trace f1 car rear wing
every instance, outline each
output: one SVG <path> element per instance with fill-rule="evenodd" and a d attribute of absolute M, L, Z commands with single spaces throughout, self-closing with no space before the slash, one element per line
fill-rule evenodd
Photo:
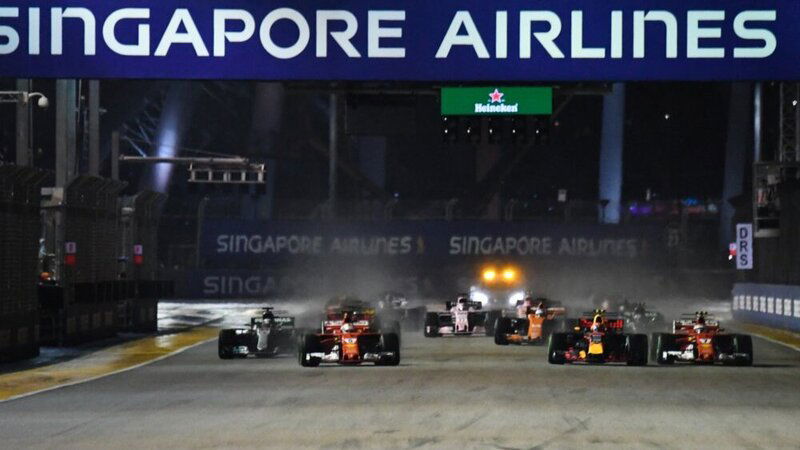
<path fill-rule="evenodd" d="M 675 320 L 673 323 L 673 333 L 684 332 L 692 331 L 697 324 L 696 319 L 692 318 L 693 319 L 685 319 Z M 716 331 L 720 330 L 720 326 L 718 321 L 714 320 L 710 320 L 706 319 L 705 323 L 703 325 L 707 330 L 712 331 Z"/>
<path fill-rule="evenodd" d="M 624 319 L 620 318 L 613 318 L 605 317 L 603 324 L 610 330 L 619 331 L 623 330 L 624 326 Z M 594 322 L 594 318 L 581 317 L 577 320 L 579 320 L 579 327 L 583 330 L 590 330 Z"/>
<path fill-rule="evenodd" d="M 472 308 L 476 310 L 481 310 L 483 305 L 480 301 L 469 300 L 468 299 L 466 303 L 468 308 Z M 445 310 L 449 312 L 456 304 L 456 302 L 449 301 L 445 301 Z"/>
<path fill-rule="evenodd" d="M 273 316 L 273 322 L 278 325 L 284 328 L 295 328 L 295 318 L 291 316 Z M 265 321 L 261 318 L 251 318 L 250 326 L 257 325 L 261 325 Z"/>
<path fill-rule="evenodd" d="M 345 324 L 344 320 L 336 319 L 329 319 L 323 321 L 322 326 L 322 330 L 324 334 L 334 334 L 341 331 L 341 327 Z M 371 325 L 370 320 L 365 319 L 350 322 L 358 332 L 363 332 L 370 329 Z"/>

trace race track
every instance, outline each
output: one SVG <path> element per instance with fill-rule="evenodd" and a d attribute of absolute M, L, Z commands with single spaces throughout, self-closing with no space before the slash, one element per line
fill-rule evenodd
<path fill-rule="evenodd" d="M 230 448 L 253 447 L 294 448 L 491 448 L 506 449 L 599 447 L 735 448 L 794 447 L 800 446 L 800 353 L 756 338 L 754 367 L 702 367 L 548 366 L 543 348 L 495 346 L 489 338 L 449 338 L 427 339 L 406 332 L 403 338 L 403 359 L 400 367 L 340 367 L 300 368 L 295 358 L 219 361 L 214 341 L 150 365 L 79 385 L 67 387 L 0 404 L 0 436 L 3 448 Z"/>

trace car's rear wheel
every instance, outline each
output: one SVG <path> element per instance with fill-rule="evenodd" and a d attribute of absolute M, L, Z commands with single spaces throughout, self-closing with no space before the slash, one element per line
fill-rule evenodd
<path fill-rule="evenodd" d="M 439 337 L 439 318 L 437 312 L 430 312 L 425 314 L 424 331 L 424 337 Z"/>
<path fill-rule="evenodd" d="M 502 315 L 501 311 L 488 311 L 485 316 L 484 323 L 484 327 L 486 336 L 496 336 L 496 327 L 497 321 Z"/>
<path fill-rule="evenodd" d="M 315 367 L 320 365 L 321 358 L 309 355 L 319 351 L 319 340 L 317 336 L 313 334 L 306 334 L 300 339 L 298 351 L 298 359 L 301 366 L 306 367 Z"/>
<path fill-rule="evenodd" d="M 564 354 L 566 352 L 568 343 L 568 335 L 565 333 L 552 333 L 548 340 L 548 362 L 551 364 L 564 364 L 566 361 Z"/>
<path fill-rule="evenodd" d="M 219 334 L 218 343 L 218 355 L 220 359 L 234 359 L 233 346 L 235 345 L 236 337 L 236 330 L 221 330 Z"/>
<path fill-rule="evenodd" d="M 507 334 L 511 333 L 511 318 L 505 317 L 498 317 L 496 320 L 494 339 L 495 344 L 500 345 L 508 345 L 509 343 L 507 338 Z"/>
<path fill-rule="evenodd" d="M 400 340 L 397 334 L 393 333 L 386 333 L 381 336 L 381 350 L 387 352 L 393 352 L 393 356 L 383 358 L 376 363 L 377 365 L 396 366 L 400 364 Z"/>
<path fill-rule="evenodd" d="M 648 343 L 647 336 L 643 334 L 634 334 L 632 335 L 626 335 L 626 341 L 627 365 L 636 366 L 642 366 L 647 364 L 648 358 Z"/>
<path fill-rule="evenodd" d="M 736 364 L 740 366 L 752 366 L 753 362 L 753 348 L 751 336 L 747 335 L 734 335 L 734 345 L 736 353 L 744 354 L 747 356 L 737 357 Z"/>

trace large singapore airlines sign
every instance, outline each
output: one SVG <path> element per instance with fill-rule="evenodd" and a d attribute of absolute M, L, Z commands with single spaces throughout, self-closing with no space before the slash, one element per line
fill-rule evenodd
<path fill-rule="evenodd" d="M 0 0 L 0 76 L 69 77 L 378 80 L 508 80 L 785 79 L 800 78 L 800 3 L 796 0 L 625 0 L 607 1 L 585 0 L 393 0 L 282 0 L 195 0 L 188 2 L 172 0 Z"/>

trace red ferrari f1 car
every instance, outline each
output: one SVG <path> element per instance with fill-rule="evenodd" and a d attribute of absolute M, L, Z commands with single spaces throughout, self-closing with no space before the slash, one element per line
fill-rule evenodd
<path fill-rule="evenodd" d="M 606 316 L 605 311 L 597 310 L 579 318 L 574 332 L 560 333 L 551 334 L 548 343 L 548 361 L 552 364 L 577 363 L 625 363 L 629 365 L 646 365 L 648 358 L 648 344 L 647 336 L 642 334 L 623 334 L 624 324 L 624 319 Z"/>
<path fill-rule="evenodd" d="M 693 314 L 685 315 L 679 320 L 673 322 L 673 333 L 662 333 L 653 335 L 654 347 L 654 359 L 660 364 L 672 364 L 676 362 L 690 362 L 711 364 L 718 362 L 728 365 L 736 365 L 747 366 L 752 365 L 753 359 L 752 339 L 749 335 L 735 334 L 725 334 L 718 321 L 706 312 L 700 311 Z"/>
<path fill-rule="evenodd" d="M 350 310 L 338 308 L 329 310 L 322 325 L 320 333 L 308 333 L 303 336 L 298 344 L 298 357 L 300 365 L 306 367 L 313 367 L 318 366 L 322 363 L 332 363 L 357 365 L 366 362 L 371 362 L 377 365 L 398 365 L 400 361 L 400 339 L 396 332 L 382 332 L 377 326 L 374 311 L 356 309 Z"/>

